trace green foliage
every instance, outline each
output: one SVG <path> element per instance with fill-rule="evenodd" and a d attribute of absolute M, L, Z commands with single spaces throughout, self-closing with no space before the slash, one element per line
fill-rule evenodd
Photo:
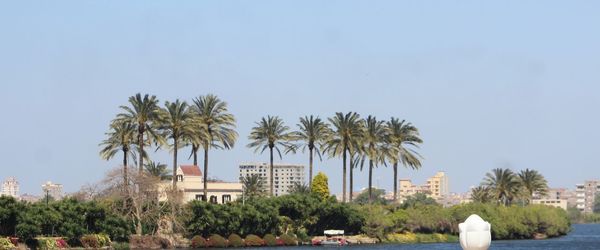
<path fill-rule="evenodd" d="M 128 242 L 113 242 L 111 245 L 111 247 L 115 250 L 128 250 L 130 249 L 129 244 Z"/>
<path fill-rule="evenodd" d="M 600 193 L 596 193 L 594 201 L 593 212 L 596 213 L 600 213 Z"/>
<path fill-rule="evenodd" d="M 388 202 L 384 199 L 385 191 L 384 189 L 372 189 L 372 195 L 373 199 L 372 202 L 369 202 L 369 196 L 368 189 L 366 189 L 357 196 L 353 201 L 354 202 L 362 205 L 369 204 L 375 204 L 384 205 Z"/>
<path fill-rule="evenodd" d="M 220 248 L 227 247 L 228 245 L 227 240 L 221 236 L 217 234 L 213 234 L 208 238 L 208 242 L 209 246 L 214 247 Z"/>
<path fill-rule="evenodd" d="M 0 235 L 5 236 L 15 235 L 16 230 L 16 226 L 19 214 L 24 208 L 24 204 L 18 201 L 12 197 L 0 195 Z"/>
<path fill-rule="evenodd" d="M 231 234 L 228 238 L 228 242 L 230 246 L 235 247 L 242 247 L 244 246 L 244 242 L 242 238 L 237 234 L 233 233 L 235 234 Z"/>
<path fill-rule="evenodd" d="M 406 197 L 405 201 L 402 203 L 402 207 L 406 209 L 407 208 L 413 208 L 422 205 L 439 205 L 434 199 L 422 193 L 419 193 Z"/>
<path fill-rule="evenodd" d="M 4 237 L 0 238 L 0 249 L 11 249 L 15 248 L 15 244 L 14 246 L 11 241 L 7 238 L 2 238 Z"/>
<path fill-rule="evenodd" d="M 483 186 L 479 186 L 474 188 L 471 190 L 471 198 L 473 202 L 484 203 L 492 202 L 494 200 L 491 189 L 489 187 Z"/>
<path fill-rule="evenodd" d="M 284 234 L 280 236 L 280 238 L 286 246 L 294 246 L 298 245 L 298 240 L 295 236 L 287 234 Z"/>
<path fill-rule="evenodd" d="M 250 234 L 246 236 L 245 241 L 244 241 L 246 246 L 250 246 L 253 247 L 257 246 L 261 246 L 265 245 L 265 243 L 263 239 L 262 240 L 259 236 L 252 234 Z"/>
<path fill-rule="evenodd" d="M 361 207 L 360 211 L 365 217 L 365 222 L 362 227 L 362 231 L 369 237 L 376 238 L 382 241 L 389 233 L 393 232 L 394 226 L 393 213 L 386 209 L 382 206 L 374 205 L 366 205 Z"/>
<path fill-rule="evenodd" d="M 356 207 L 349 204 L 336 202 L 332 197 L 326 202 L 322 203 L 315 211 L 316 218 L 316 222 L 308 227 L 307 226 L 308 234 L 313 235 L 322 235 L 323 231 L 329 229 L 343 229 L 348 235 L 360 233 L 362 227 L 364 223 L 364 217 L 358 210 Z"/>
<path fill-rule="evenodd" d="M 246 199 L 250 199 L 262 196 L 264 195 L 264 191 L 263 188 L 264 184 L 262 178 L 257 174 L 253 174 L 242 178 L 241 181 L 243 186 L 244 198 Z"/>
<path fill-rule="evenodd" d="M 276 246 L 277 244 L 277 240 L 275 236 L 271 234 L 266 234 L 263 238 L 264 241 L 267 246 Z"/>
<path fill-rule="evenodd" d="M 194 248 L 201 248 L 208 247 L 207 241 L 201 236 L 197 235 L 191 239 L 191 247 Z"/>
<path fill-rule="evenodd" d="M 320 172 L 314 177 L 314 178 L 312 182 L 311 191 L 311 192 L 316 194 L 324 200 L 328 198 L 330 194 L 328 184 L 328 178 L 324 173 Z"/>
<path fill-rule="evenodd" d="M 98 237 L 95 235 L 85 235 L 81 237 L 80 241 L 83 247 L 88 248 L 97 248 L 101 247 L 101 244 Z"/>

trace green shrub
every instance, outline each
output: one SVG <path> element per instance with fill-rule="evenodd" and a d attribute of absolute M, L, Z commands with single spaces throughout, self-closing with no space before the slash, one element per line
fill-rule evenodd
<path fill-rule="evenodd" d="M 227 241 L 226 239 L 221 236 L 217 234 L 213 234 L 208 238 L 208 242 L 209 246 L 214 247 L 221 248 L 226 247 L 228 246 Z"/>
<path fill-rule="evenodd" d="M 271 234 L 266 234 L 263 238 L 264 241 L 267 246 L 276 246 L 277 244 L 277 240 L 275 236 Z"/>
<path fill-rule="evenodd" d="M 37 243 L 37 248 L 39 249 L 46 250 L 59 249 L 56 238 L 52 237 L 38 237 L 37 239 L 36 237 Z"/>
<path fill-rule="evenodd" d="M 231 234 L 228 238 L 228 240 L 229 246 L 236 247 L 240 247 L 244 246 L 244 242 L 242 238 L 239 235 L 235 234 Z"/>
<path fill-rule="evenodd" d="M 265 245 L 265 241 L 258 236 L 251 234 L 250 234 L 246 236 L 245 241 L 244 241 L 246 246 L 255 247 L 259 246 L 263 246 Z"/>
<path fill-rule="evenodd" d="M 280 236 L 280 238 L 286 246 L 293 246 L 298 245 L 298 241 L 297 238 L 291 235 L 287 234 L 284 234 Z"/>
<path fill-rule="evenodd" d="M 93 234 L 88 234 L 90 235 L 85 235 L 80 238 L 80 241 L 83 247 L 88 248 L 98 248 L 102 247 L 98 236 Z"/>
<path fill-rule="evenodd" d="M 207 241 L 201 236 L 197 235 L 198 236 L 194 236 L 191 240 L 191 247 L 194 248 L 201 248 L 208 247 Z"/>
<path fill-rule="evenodd" d="M 7 238 L 0 238 L 0 249 L 10 249 L 15 248 L 15 244 L 14 246 L 11 241 Z"/>

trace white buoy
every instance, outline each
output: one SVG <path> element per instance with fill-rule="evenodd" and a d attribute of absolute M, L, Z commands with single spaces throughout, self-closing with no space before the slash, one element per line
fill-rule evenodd
<path fill-rule="evenodd" d="M 468 217 L 465 222 L 459 224 L 459 234 L 460 244 L 463 250 L 486 250 L 490 247 L 491 241 L 491 224 L 483 220 L 480 216 L 473 214 Z"/>

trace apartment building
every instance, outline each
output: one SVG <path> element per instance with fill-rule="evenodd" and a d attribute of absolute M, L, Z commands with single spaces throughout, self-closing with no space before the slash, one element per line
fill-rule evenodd
<path fill-rule="evenodd" d="M 427 179 L 426 184 L 422 185 L 417 185 L 412 183 L 411 179 L 399 179 L 399 188 L 398 192 L 401 200 L 405 197 L 413 195 L 418 193 L 422 193 L 426 194 L 430 197 L 439 200 L 449 195 L 448 182 L 448 178 L 445 172 L 440 171 L 433 176 Z"/>
<path fill-rule="evenodd" d="M 1 189 L 0 195 L 10 196 L 16 198 L 18 197 L 19 193 L 19 184 L 15 177 L 8 177 L 2 184 L 2 191 Z"/>
<path fill-rule="evenodd" d="M 596 194 L 600 191 L 600 181 L 596 180 L 591 180 L 583 182 L 585 184 L 576 184 L 576 206 L 581 212 L 586 213 L 592 213 L 593 211 L 594 203 Z"/>
<path fill-rule="evenodd" d="M 298 164 L 275 163 L 273 167 L 273 184 L 274 188 L 273 192 L 275 196 L 278 196 L 288 194 L 295 183 L 306 184 L 304 165 Z M 263 187 L 265 191 L 269 191 L 270 169 L 270 164 L 262 162 L 264 163 L 243 163 L 239 165 L 239 176 L 240 180 L 251 175 L 257 175 L 263 180 Z"/>

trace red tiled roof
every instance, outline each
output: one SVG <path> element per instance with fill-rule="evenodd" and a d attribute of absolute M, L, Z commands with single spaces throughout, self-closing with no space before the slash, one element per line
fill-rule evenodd
<path fill-rule="evenodd" d="M 197 165 L 180 165 L 180 167 L 184 175 L 189 176 L 202 176 L 202 173 Z"/>

